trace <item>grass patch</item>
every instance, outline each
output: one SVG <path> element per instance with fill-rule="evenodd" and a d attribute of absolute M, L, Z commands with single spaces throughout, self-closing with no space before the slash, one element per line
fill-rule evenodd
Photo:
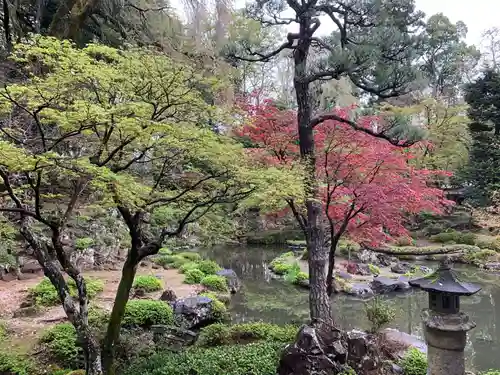
<path fill-rule="evenodd" d="M 55 288 L 47 277 L 45 278 L 39 283 L 29 290 L 29 296 L 34 299 L 36 306 L 53 306 L 59 304 L 60 302 L 59 296 Z M 101 280 L 88 278 L 90 279 L 86 279 L 87 295 L 90 300 L 103 290 L 104 285 Z M 67 283 L 71 294 L 74 298 L 78 296 L 76 285 L 73 279 L 68 279 Z"/>

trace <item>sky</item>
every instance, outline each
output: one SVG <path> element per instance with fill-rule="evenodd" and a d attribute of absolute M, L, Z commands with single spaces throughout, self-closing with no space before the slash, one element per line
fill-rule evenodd
<path fill-rule="evenodd" d="M 427 16 L 437 13 L 443 13 L 450 18 L 451 22 L 463 21 L 468 27 L 468 33 L 467 40 L 469 44 L 480 44 L 482 32 L 489 28 L 497 26 L 500 27 L 500 0 L 494 0 L 415 0 L 418 9 L 425 12 Z M 183 0 L 171 0 L 171 4 L 178 9 Z M 237 5 L 242 6 L 246 0 L 236 0 Z M 322 34 L 329 30 L 321 30 Z"/>

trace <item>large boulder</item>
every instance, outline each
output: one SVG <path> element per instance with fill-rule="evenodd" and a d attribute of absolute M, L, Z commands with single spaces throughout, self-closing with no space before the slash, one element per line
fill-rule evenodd
<path fill-rule="evenodd" d="M 382 346 L 385 350 L 385 355 L 392 359 L 397 361 L 404 357 L 405 354 L 409 348 L 415 348 L 425 354 L 427 353 L 427 345 L 421 340 L 415 336 L 409 334 L 392 328 L 387 328 L 380 331 L 380 336 L 383 344 Z"/>
<path fill-rule="evenodd" d="M 379 277 L 374 277 L 373 281 L 369 285 L 376 294 L 384 294 L 401 291 L 405 291 L 411 288 L 406 280 L 396 280 L 390 279 L 386 277 L 378 276 Z"/>
<path fill-rule="evenodd" d="M 175 350 L 181 350 L 183 347 L 191 345 L 196 341 L 197 335 L 195 332 L 177 327 L 173 326 L 159 325 L 154 325 L 150 328 L 153 332 L 153 340 L 157 347 L 160 347 L 164 349 Z"/>
<path fill-rule="evenodd" d="M 348 364 L 355 370 L 356 374 L 365 374 L 372 373 L 381 366 L 381 359 L 378 347 L 376 336 L 368 334 L 364 332 L 354 330 L 347 333 L 348 355 Z"/>
<path fill-rule="evenodd" d="M 239 291 L 241 287 L 241 282 L 234 270 L 228 269 L 224 269 L 219 271 L 216 274 L 220 276 L 225 277 L 227 285 L 228 285 L 229 291 L 233 294 Z"/>
<path fill-rule="evenodd" d="M 178 326 L 183 329 L 190 330 L 201 328 L 214 322 L 212 303 L 212 299 L 204 296 L 194 296 L 178 300 L 173 304 L 174 320 Z"/>
<path fill-rule="evenodd" d="M 172 303 L 176 301 L 177 299 L 177 297 L 175 293 L 172 289 L 168 288 L 162 293 L 161 297 L 160 295 L 160 300 L 168 303 Z"/>
<path fill-rule="evenodd" d="M 341 372 L 346 368 L 347 356 L 347 344 L 344 336 L 341 331 L 331 328 L 324 328 L 314 323 L 311 325 L 304 325 L 300 330 L 294 343 L 287 346 L 284 350 L 281 357 L 278 368 L 278 375 L 326 375 L 337 374 Z"/>
<path fill-rule="evenodd" d="M 398 274 L 405 274 L 412 271 L 413 267 L 410 263 L 406 262 L 399 262 L 397 263 L 391 267 L 391 271 Z"/>

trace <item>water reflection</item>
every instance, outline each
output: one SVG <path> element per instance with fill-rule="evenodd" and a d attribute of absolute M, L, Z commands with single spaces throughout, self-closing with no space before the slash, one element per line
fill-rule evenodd
<path fill-rule="evenodd" d="M 232 247 L 217 247 L 203 251 L 205 255 L 227 268 L 232 268 L 241 277 L 244 286 L 241 292 L 232 299 L 231 308 L 233 320 L 238 322 L 260 320 L 277 323 L 303 322 L 308 316 L 308 295 L 306 291 L 273 279 L 267 268 L 270 261 L 285 250 L 284 248 Z M 500 312 L 496 307 L 500 300 L 500 277 L 479 270 L 475 268 L 458 267 L 465 280 L 481 283 L 482 289 L 476 296 L 461 298 L 462 309 L 477 323 L 477 327 L 469 333 L 466 354 L 467 367 L 474 371 L 484 371 L 490 369 L 500 369 L 500 333 L 497 328 L 500 323 Z M 405 295 L 397 295 L 388 297 L 397 309 L 396 320 L 391 326 L 422 338 L 422 329 L 420 311 L 428 305 L 426 292 L 414 291 Z M 333 310 L 338 323 L 345 329 L 358 328 L 367 329 L 369 325 L 366 319 L 363 302 L 349 297 L 338 295 L 333 300 Z"/>

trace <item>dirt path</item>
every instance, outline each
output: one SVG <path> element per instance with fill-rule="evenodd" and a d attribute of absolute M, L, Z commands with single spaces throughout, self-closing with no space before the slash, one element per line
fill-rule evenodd
<path fill-rule="evenodd" d="M 10 282 L 6 282 L 0 281 L 0 319 L 4 319 L 9 329 L 13 331 L 17 336 L 34 335 L 52 325 L 62 321 L 66 320 L 66 316 L 61 306 L 56 306 L 44 309 L 37 316 L 31 317 L 13 318 L 13 314 L 19 307 L 28 294 L 30 289 L 43 279 L 42 276 L 27 280 L 17 280 Z M 104 282 L 104 290 L 91 302 L 108 310 L 111 309 L 121 276 L 121 271 L 116 271 L 91 271 L 83 273 L 87 277 L 98 278 Z M 183 284 L 184 276 L 175 270 L 154 269 L 147 267 L 141 267 L 136 274 L 141 275 L 152 275 L 156 276 L 162 280 L 165 287 L 172 288 L 178 297 L 185 297 L 195 293 L 195 286 L 191 285 Z M 148 295 L 153 299 L 158 299 L 162 292 L 158 292 Z"/>

